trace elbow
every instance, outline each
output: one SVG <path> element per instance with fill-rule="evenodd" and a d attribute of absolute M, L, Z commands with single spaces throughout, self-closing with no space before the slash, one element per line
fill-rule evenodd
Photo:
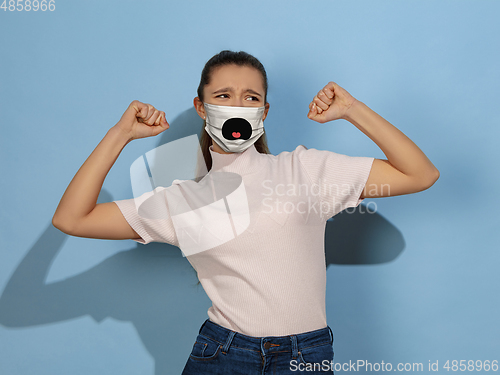
<path fill-rule="evenodd" d="M 435 168 L 424 176 L 421 180 L 422 185 L 422 189 L 420 190 L 424 190 L 428 189 L 435 184 L 435 182 L 440 178 L 440 174 L 439 169 Z"/>
<path fill-rule="evenodd" d="M 432 173 L 430 173 L 430 182 L 429 187 L 430 187 L 439 179 L 440 175 L 440 173 L 438 169 L 436 168 L 435 167 Z"/>
<path fill-rule="evenodd" d="M 52 219 L 52 224 L 55 228 L 61 230 L 62 232 L 62 228 L 61 223 L 58 217 L 57 218 L 55 214 Z"/>
<path fill-rule="evenodd" d="M 52 225 L 57 229 L 66 234 L 71 235 L 72 235 L 72 230 L 69 224 L 69 221 L 63 219 L 55 215 L 54 215 L 52 219 Z"/>
<path fill-rule="evenodd" d="M 435 172 L 435 177 L 434 182 L 435 182 L 439 179 L 440 175 L 440 173 L 438 169 L 436 167 Z"/>
<path fill-rule="evenodd" d="M 58 226 L 55 215 L 54 215 L 52 219 L 52 225 L 56 228 L 58 229 Z"/>

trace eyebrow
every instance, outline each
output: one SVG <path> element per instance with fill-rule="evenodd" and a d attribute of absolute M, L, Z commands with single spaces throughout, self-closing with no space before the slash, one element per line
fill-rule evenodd
<path fill-rule="evenodd" d="M 226 88 L 222 88 L 212 93 L 213 94 L 217 94 L 225 92 L 233 92 L 234 90 L 230 87 L 224 87 Z M 255 91 L 251 89 L 247 89 L 243 91 L 249 93 L 256 95 L 260 97 L 262 97 L 262 95 Z"/>

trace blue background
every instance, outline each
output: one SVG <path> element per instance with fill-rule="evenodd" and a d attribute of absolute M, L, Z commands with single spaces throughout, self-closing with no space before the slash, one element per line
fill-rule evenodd
<path fill-rule="evenodd" d="M 201 124 L 192 107 L 202 67 L 209 58 L 222 49 L 243 50 L 258 56 L 268 71 L 270 112 L 265 124 L 271 152 L 291 151 L 299 144 L 349 155 L 386 158 L 382 151 L 352 124 L 342 120 L 321 125 L 306 118 L 310 99 L 331 79 L 400 129 L 421 148 L 442 174 L 433 188 L 417 194 L 367 200 L 376 203 L 375 225 L 351 227 L 367 241 L 331 241 L 327 249 L 327 316 L 335 335 L 335 362 L 342 363 L 361 359 L 376 363 L 421 362 L 428 373 L 428 362 L 439 360 L 440 373 L 446 360 L 500 360 L 500 296 L 497 196 L 500 179 L 498 171 L 500 129 L 498 110 L 500 3 L 493 1 L 218 1 L 94 1 L 56 2 L 55 12 L 0 11 L 1 192 L 3 197 L 0 221 L 0 374 L 180 374 L 210 303 L 192 269 L 178 248 L 163 244 L 140 245 L 130 240 L 112 241 L 69 237 L 52 227 L 51 220 L 59 200 L 77 170 L 134 99 L 149 103 L 166 112 L 171 128 L 158 137 L 133 141 L 124 149 L 106 179 L 98 202 L 132 198 L 128 168 L 137 157 L 166 142 L 199 132 Z M 353 262 L 348 255 L 351 248 L 363 254 Z M 343 220 L 336 217 L 328 228 Z"/>

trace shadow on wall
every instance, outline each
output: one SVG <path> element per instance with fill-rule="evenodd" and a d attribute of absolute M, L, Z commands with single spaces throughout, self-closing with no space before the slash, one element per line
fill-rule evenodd
<path fill-rule="evenodd" d="M 0 324 L 9 327 L 26 327 L 54 323 L 89 315 L 99 322 L 107 317 L 130 322 L 134 325 L 143 343 L 154 359 L 156 374 L 173 374 L 180 373 L 189 355 L 193 341 L 211 303 L 200 285 L 196 286 L 195 271 L 177 248 L 167 244 L 151 243 L 147 245 L 138 244 L 132 249 L 115 254 L 90 270 L 67 279 L 49 284 L 44 283 L 51 265 L 68 237 L 50 224 L 42 235 L 17 267 L 0 297 Z M 400 232 L 379 214 L 343 213 L 327 223 L 325 240 L 327 265 L 332 264 L 376 264 L 390 262 L 400 254 L 404 247 L 404 241 Z M 193 108 L 185 112 L 171 123 L 171 128 L 162 134 L 161 144 L 176 139 L 199 133 L 202 123 Z M 102 190 L 98 202 L 108 202 L 113 200 L 109 193 Z M 185 333 L 173 342 L 172 337 L 174 331 Z M 177 362 L 181 367 L 172 369 L 172 364 Z"/>
<path fill-rule="evenodd" d="M 115 254 L 94 267 L 82 273 L 58 282 L 47 284 L 45 280 L 51 265 L 68 236 L 49 225 L 45 231 L 21 262 L 8 282 L 0 298 L 0 324 L 9 327 L 26 327 L 60 322 L 88 315 L 98 322 L 110 317 L 117 320 L 131 322 L 134 326 L 144 345 L 155 361 L 155 374 L 176 374 L 182 371 L 171 367 L 178 355 L 187 358 L 193 340 L 202 322 L 210 303 L 201 286 L 196 286 L 196 278 L 191 267 L 185 258 L 181 256 L 178 248 L 165 244 L 153 243 L 146 245 L 138 244 L 132 249 Z M 173 332 L 185 332 L 185 338 L 181 337 L 172 342 Z"/>
<path fill-rule="evenodd" d="M 377 213 L 368 213 L 366 206 L 361 204 L 354 209 L 347 209 L 334 216 L 333 220 L 327 222 L 325 233 L 325 251 L 327 268 L 329 264 L 341 265 L 369 265 L 387 263 L 392 261 L 400 255 L 405 246 L 405 241 L 401 232 L 381 215 Z"/>

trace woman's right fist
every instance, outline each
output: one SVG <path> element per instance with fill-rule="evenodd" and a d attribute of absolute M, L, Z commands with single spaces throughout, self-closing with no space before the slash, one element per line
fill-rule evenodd
<path fill-rule="evenodd" d="M 129 106 L 119 121 L 115 126 L 129 138 L 129 140 L 154 136 L 159 134 L 170 127 L 166 120 L 164 111 L 159 111 L 149 104 L 143 103 L 135 99 Z"/>

